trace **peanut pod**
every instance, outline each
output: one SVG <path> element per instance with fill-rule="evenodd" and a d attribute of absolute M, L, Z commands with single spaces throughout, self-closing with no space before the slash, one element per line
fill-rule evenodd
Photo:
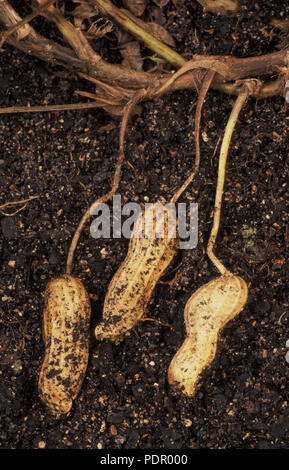
<path fill-rule="evenodd" d="M 246 283 L 242 278 L 231 274 L 227 274 L 211 281 L 200 288 L 191 296 L 186 305 L 184 314 L 187 337 L 181 347 L 177 352 L 171 362 L 168 371 L 168 381 L 172 387 L 190 397 L 194 395 L 202 372 L 213 360 L 215 356 L 217 348 L 218 337 L 222 328 L 242 310 L 247 300 L 248 290 Z"/>
<path fill-rule="evenodd" d="M 89 350 L 89 327 L 91 310 L 89 297 L 86 290 L 80 280 L 69 275 L 64 275 L 49 282 L 45 290 L 44 299 L 45 304 L 43 322 L 43 338 L 45 345 L 45 354 L 39 378 L 38 388 L 41 398 L 55 415 L 67 413 L 71 409 L 73 401 L 79 392 L 86 372 Z"/>
<path fill-rule="evenodd" d="M 153 204 L 144 212 L 138 215 L 130 240 L 127 256 L 112 279 L 109 286 L 105 299 L 103 311 L 103 320 L 95 329 L 96 339 L 103 340 L 117 341 L 129 330 L 134 327 L 143 316 L 150 298 L 157 283 L 176 253 L 178 244 L 175 233 L 176 223 L 174 209 L 168 204 L 164 206 L 158 202 Z M 164 210 L 165 206 L 169 210 Z"/>

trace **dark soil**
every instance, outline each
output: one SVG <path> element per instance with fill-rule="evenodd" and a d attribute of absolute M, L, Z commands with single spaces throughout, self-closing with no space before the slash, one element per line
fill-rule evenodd
<path fill-rule="evenodd" d="M 82 280 L 91 296 L 93 307 L 89 364 L 83 386 L 68 416 L 55 419 L 39 399 L 37 385 L 44 349 L 41 334 L 44 290 L 48 281 L 64 272 L 68 246 L 82 214 L 91 202 L 109 189 L 118 150 L 119 121 L 101 110 L 30 114 L 3 115 L 0 122 L 0 164 L 1 204 L 40 195 L 12 217 L 3 213 L 15 212 L 23 206 L 13 206 L 1 212 L 0 245 L 1 260 L 0 311 L 0 447 L 5 448 L 94 448 L 98 449 L 165 448 L 288 448 L 289 419 L 288 402 L 289 365 L 285 359 L 289 317 L 288 209 L 289 205 L 288 114 L 283 97 L 276 97 L 262 101 L 250 100 L 237 125 L 233 138 L 228 165 L 221 227 L 216 251 L 227 267 L 244 278 L 249 286 L 249 299 L 245 308 L 223 331 L 216 358 L 203 375 L 199 390 L 193 400 L 173 394 L 168 385 L 166 377 L 168 365 L 184 338 L 183 309 L 193 291 L 218 275 L 204 253 L 211 227 L 218 159 L 215 149 L 231 110 L 232 98 L 210 90 L 204 107 L 201 131 L 201 174 L 182 197 L 181 202 L 197 202 L 199 206 L 199 241 L 196 250 L 180 250 L 172 272 L 157 285 L 146 316 L 159 322 L 143 321 L 118 345 L 97 342 L 93 337 L 93 328 L 100 319 L 105 292 L 113 275 L 126 255 L 128 241 L 114 239 L 96 240 L 91 237 L 87 226 L 76 251 L 74 275 Z M 132 119 L 126 147 L 126 164 L 123 171 L 120 193 L 126 201 L 153 202 L 162 197 L 168 199 L 191 171 L 194 157 L 193 123 L 196 95 L 193 91 L 184 91 L 142 105 L 142 113 Z M 237 56 L 258 55 L 274 51 L 279 40 L 268 25 L 273 17 L 285 18 L 289 12 L 288 2 L 248 0 L 236 19 L 203 14 L 198 3 L 188 0 L 168 3 L 164 12 L 169 21 L 168 29 L 176 41 L 176 49 L 182 53 L 233 54 Z M 6 45 L 1 53 L 0 90 L 0 106 L 72 103 L 80 100 L 72 94 L 77 89 L 93 89 L 74 77 L 56 74 L 60 71 Z"/>

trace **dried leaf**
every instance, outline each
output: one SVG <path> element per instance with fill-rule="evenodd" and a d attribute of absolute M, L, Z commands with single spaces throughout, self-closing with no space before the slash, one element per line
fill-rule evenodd
<path fill-rule="evenodd" d="M 105 35 L 113 30 L 113 25 L 111 21 L 103 18 L 100 18 L 93 23 L 92 23 L 87 32 L 86 35 L 89 38 L 99 38 L 105 36 Z"/>
<path fill-rule="evenodd" d="M 121 53 L 123 58 L 122 66 L 127 67 L 137 71 L 142 71 L 143 67 L 143 60 L 141 56 L 140 44 L 136 41 L 129 41 L 122 45 L 121 49 Z"/>
<path fill-rule="evenodd" d="M 87 4 L 85 3 L 86 4 L 81 4 L 74 9 L 71 14 L 75 17 L 83 19 L 86 19 L 97 15 L 97 12 Z"/>
<path fill-rule="evenodd" d="M 198 0 L 198 1 L 203 7 L 206 11 L 209 11 L 215 14 L 228 15 L 232 14 L 236 14 L 238 12 L 239 8 L 238 0 Z"/>
<path fill-rule="evenodd" d="M 153 0 L 155 4 L 161 8 L 162 8 L 168 4 L 169 0 Z"/>
<path fill-rule="evenodd" d="M 119 10 L 122 11 L 139 26 L 152 35 L 157 39 L 173 47 L 175 46 L 175 44 L 174 40 L 164 27 L 153 22 L 145 22 L 140 19 L 133 16 L 128 10 L 123 9 Z"/>
<path fill-rule="evenodd" d="M 149 32 L 157 39 L 172 47 L 175 47 L 175 42 L 171 35 L 168 32 L 164 27 L 156 23 L 152 22 L 148 23 L 146 23 L 147 29 L 148 33 Z"/>
<path fill-rule="evenodd" d="M 95 9 L 90 6 L 85 2 L 78 2 L 76 3 L 80 3 L 71 13 L 74 18 L 74 23 L 76 27 L 81 29 L 85 29 L 84 25 L 83 24 L 84 20 L 91 18 L 97 15 L 98 13 Z"/>
<path fill-rule="evenodd" d="M 140 71 L 143 70 L 143 60 L 141 56 L 141 52 L 140 45 L 137 41 L 134 41 L 130 34 L 122 29 L 116 28 L 116 34 L 118 42 L 120 46 L 120 52 L 123 58 L 122 65 L 127 68 Z"/>
<path fill-rule="evenodd" d="M 287 49 L 289 46 L 289 34 L 288 36 L 289 30 L 289 20 L 285 20 L 273 19 L 270 24 L 282 31 L 283 32 L 279 34 L 281 35 L 275 35 L 282 41 L 275 47 L 278 49 Z"/>
<path fill-rule="evenodd" d="M 142 16 L 142 15 L 144 12 L 147 5 L 147 0 L 123 0 L 123 2 L 124 6 L 128 9 L 135 15 L 138 17 Z"/>
<path fill-rule="evenodd" d="M 118 43 L 121 45 L 127 42 L 132 39 L 130 34 L 126 31 L 125 31 L 118 27 L 115 27 L 115 34 L 117 38 Z"/>
<path fill-rule="evenodd" d="M 156 6 L 153 6 L 150 10 L 150 20 L 164 26 L 166 23 L 166 18 L 162 9 Z"/>

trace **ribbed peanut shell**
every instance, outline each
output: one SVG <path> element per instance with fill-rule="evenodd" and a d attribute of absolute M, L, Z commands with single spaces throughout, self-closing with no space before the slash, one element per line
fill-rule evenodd
<path fill-rule="evenodd" d="M 159 203 L 154 203 L 147 212 L 146 227 L 150 232 L 151 238 L 141 237 L 137 239 L 137 234 L 144 235 L 142 229 L 145 220 L 144 213 L 140 214 L 135 224 L 130 241 L 127 256 L 121 265 L 111 281 L 105 298 L 102 322 L 95 328 L 95 337 L 100 340 L 106 339 L 112 341 L 118 341 L 124 333 L 134 327 L 143 316 L 156 284 L 172 260 L 176 252 L 178 244 L 177 240 L 174 236 L 175 227 L 173 214 L 169 209 L 164 218 L 164 238 L 159 238 L 155 235 L 160 232 L 162 225 L 161 211 L 163 206 Z M 155 220 L 150 216 L 154 213 L 156 216 Z"/>
<path fill-rule="evenodd" d="M 224 275 L 211 281 L 200 288 L 191 296 L 186 305 L 184 314 L 187 337 L 179 350 L 171 361 L 168 372 L 168 381 L 173 388 L 180 390 L 183 394 L 192 397 L 195 393 L 196 387 L 199 381 L 201 373 L 213 360 L 216 354 L 218 338 L 222 328 L 242 310 L 247 300 L 248 290 L 245 282 L 241 277 L 230 275 Z"/>
<path fill-rule="evenodd" d="M 78 279 L 68 275 L 64 275 L 49 282 L 46 288 L 44 296 L 43 335 L 45 346 L 45 354 L 39 378 L 38 387 L 41 398 L 50 409 L 53 414 L 58 415 L 66 413 L 71 409 L 73 401 L 79 392 L 86 372 L 89 350 L 89 327 L 91 310 L 89 297 L 84 286 Z"/>

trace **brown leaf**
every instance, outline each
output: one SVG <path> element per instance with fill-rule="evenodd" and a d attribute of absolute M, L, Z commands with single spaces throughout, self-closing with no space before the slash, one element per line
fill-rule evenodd
<path fill-rule="evenodd" d="M 73 16 L 79 18 L 84 19 L 92 17 L 97 15 L 97 12 L 87 4 L 81 4 L 74 8 L 74 9 L 71 13 Z"/>
<path fill-rule="evenodd" d="M 169 0 L 153 0 L 155 4 L 161 8 L 162 8 L 168 4 Z"/>
<path fill-rule="evenodd" d="M 158 24 L 153 22 L 148 22 L 150 23 L 146 23 L 147 29 L 147 31 L 151 33 L 155 38 L 164 43 L 172 47 L 175 47 L 175 42 L 171 35 L 168 32 L 164 27 Z"/>
<path fill-rule="evenodd" d="M 104 18 L 100 18 L 93 23 L 92 23 L 87 32 L 86 35 L 89 38 L 99 38 L 105 36 L 105 35 L 113 30 L 113 25 L 111 21 Z"/>
<path fill-rule="evenodd" d="M 118 27 L 115 27 L 115 34 L 117 38 L 117 40 L 120 45 L 125 43 L 132 39 L 130 34 L 126 31 L 123 30 Z"/>
<path fill-rule="evenodd" d="M 124 6 L 128 9 L 135 15 L 139 17 L 143 14 L 147 5 L 147 0 L 123 0 L 123 2 Z"/>
<path fill-rule="evenodd" d="M 215 14 L 228 15 L 235 14 L 238 12 L 239 8 L 238 0 L 198 0 L 198 3 L 200 3 L 206 11 L 209 11 Z"/>
<path fill-rule="evenodd" d="M 84 20 L 85 20 L 97 15 L 97 11 L 87 4 L 82 2 L 76 2 L 74 3 L 79 3 L 79 5 L 75 7 L 73 11 L 71 13 L 74 18 L 74 23 L 76 27 L 81 29 L 85 29 L 84 25 L 83 24 Z"/>
<path fill-rule="evenodd" d="M 166 24 L 166 18 L 164 14 L 162 9 L 156 6 L 153 6 L 150 10 L 150 20 L 157 23 L 157 24 L 164 25 Z"/>
<path fill-rule="evenodd" d="M 157 39 L 173 47 L 175 46 L 175 44 L 174 40 L 164 27 L 153 22 L 145 22 L 143 21 L 139 18 L 134 17 L 129 11 L 125 9 L 122 9 L 119 11 L 123 11 L 129 18 L 146 31 L 148 32 Z"/>
<path fill-rule="evenodd" d="M 121 48 L 121 52 L 123 59 L 122 66 L 127 67 L 137 71 L 142 71 L 143 63 L 143 61 L 141 55 L 140 46 L 139 42 L 135 41 L 131 41 L 124 44 L 123 44 Z"/>

